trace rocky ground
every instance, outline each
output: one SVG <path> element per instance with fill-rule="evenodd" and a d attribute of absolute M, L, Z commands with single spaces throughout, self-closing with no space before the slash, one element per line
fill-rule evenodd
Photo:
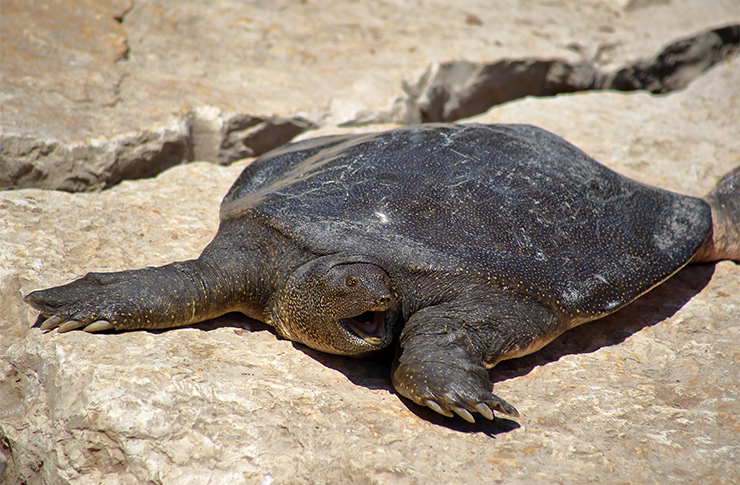
<path fill-rule="evenodd" d="M 342 131 L 373 131 L 400 123 L 447 120 L 532 123 L 558 133 L 619 172 L 644 182 L 693 195 L 706 193 L 718 177 L 740 163 L 740 5 L 735 1 L 671 0 L 504 1 L 414 2 L 276 1 L 272 2 L 74 1 L 1 1 L 0 188 L 0 224 L 0 466 L 2 483 L 516 483 L 735 483 L 740 480 L 740 352 L 740 268 L 731 262 L 691 266 L 627 308 L 599 322 L 573 330 L 536 354 L 499 365 L 493 372 L 497 393 L 516 406 L 522 417 L 470 424 L 419 408 L 393 394 L 387 366 L 320 354 L 275 337 L 265 326 L 235 314 L 195 327 L 168 331 L 96 335 L 45 333 L 33 326 L 37 316 L 20 298 L 34 289 L 65 283 L 90 271 L 115 271 L 195 257 L 216 232 L 219 202 L 248 159 L 292 138 Z"/>

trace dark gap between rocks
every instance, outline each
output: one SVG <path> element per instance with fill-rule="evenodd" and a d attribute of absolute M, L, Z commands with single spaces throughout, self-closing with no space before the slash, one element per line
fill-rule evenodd
<path fill-rule="evenodd" d="M 133 10 L 134 6 L 134 2 L 132 0 L 123 10 L 120 14 L 118 14 L 113 17 L 118 23 L 122 24 L 124 21 L 126 16 Z"/>
<path fill-rule="evenodd" d="M 737 54 L 740 47 L 740 25 L 729 25 L 671 43 L 652 59 L 638 61 L 612 72 L 602 72 L 592 63 L 585 61 L 573 64 L 558 59 L 542 60 L 502 60 L 492 63 L 474 63 L 466 61 L 452 61 L 432 66 L 415 85 L 403 85 L 407 96 L 403 102 L 406 106 L 404 123 L 455 121 L 486 112 L 491 107 L 527 96 L 553 96 L 559 94 L 595 90 L 609 90 L 628 91 L 643 90 L 656 94 L 664 94 L 683 88 L 716 64 Z"/>
<path fill-rule="evenodd" d="M 129 180 L 153 177 L 173 166 L 198 160 L 206 160 L 223 165 L 248 157 L 255 157 L 286 143 L 302 132 L 315 127 L 312 123 L 300 117 L 282 118 L 263 118 L 241 115 L 226 117 L 220 113 L 206 117 L 194 110 L 175 126 L 113 137 L 102 143 L 68 144 L 59 141 L 20 136 L 6 136 L 0 144 L 0 190 L 23 188 L 40 188 L 75 192 L 94 191 L 110 188 L 125 180 Z"/>
<path fill-rule="evenodd" d="M 455 121 L 482 113 L 494 106 L 527 96 L 550 96 L 581 91 L 612 89 L 622 91 L 645 90 L 659 95 L 683 88 L 713 66 L 737 54 L 740 49 L 740 25 L 727 25 L 670 44 L 652 59 L 640 60 L 614 71 L 602 72 L 591 62 L 585 61 L 573 64 L 561 60 L 505 59 L 490 63 L 474 63 L 466 61 L 454 61 L 432 65 L 415 85 L 404 84 L 405 97 L 390 111 L 345 125 L 362 125 L 381 122 L 415 123 Z M 178 125 L 112 138 L 101 144 L 71 144 L 21 136 L 4 137 L 0 146 L 0 190 L 33 187 L 78 192 L 110 188 L 124 180 L 152 177 L 172 166 L 197 160 L 206 160 L 223 165 L 248 157 L 255 157 L 289 142 L 299 134 L 317 126 L 302 117 L 265 118 L 242 114 L 226 114 L 215 108 L 196 108 L 187 114 Z M 115 19 L 122 23 L 133 4 Z"/>

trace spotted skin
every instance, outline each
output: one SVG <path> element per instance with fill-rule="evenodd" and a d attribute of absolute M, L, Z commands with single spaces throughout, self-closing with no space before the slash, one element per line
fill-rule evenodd
<path fill-rule="evenodd" d="M 517 416 L 516 409 L 494 394 L 487 370 L 500 361 L 534 352 L 573 326 L 610 314 L 671 276 L 691 260 L 712 232 L 712 211 L 706 201 L 650 187 L 618 175 L 557 136 L 533 126 L 430 124 L 365 135 L 332 136 L 294 143 L 260 158 L 245 169 L 222 201 L 220 231 L 198 259 L 161 267 L 107 274 L 92 274 L 67 285 L 32 293 L 25 300 L 50 318 L 41 328 L 101 330 L 172 327 L 197 322 L 236 310 L 272 325 L 278 334 L 325 352 L 361 356 L 395 345 L 397 350 L 391 379 L 401 395 L 440 413 L 472 421 L 475 412 L 491 420 L 494 411 Z M 723 200 L 740 200 L 734 191 Z"/>

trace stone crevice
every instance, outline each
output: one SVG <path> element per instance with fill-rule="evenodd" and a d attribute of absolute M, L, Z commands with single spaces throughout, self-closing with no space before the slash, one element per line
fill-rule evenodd
<path fill-rule="evenodd" d="M 114 61 L 115 62 L 128 61 L 130 57 L 131 49 L 129 42 L 128 36 L 123 39 L 124 50 L 120 54 Z M 134 3 L 132 0 L 124 9 L 120 14 L 114 15 L 114 20 L 123 26 L 126 16 L 134 9 Z M 120 87 L 120 81 L 119 84 Z"/>
<path fill-rule="evenodd" d="M 123 24 L 127 15 L 133 10 L 134 6 L 134 2 L 132 0 L 123 10 L 122 12 L 118 14 L 113 17 L 118 23 Z"/>
<path fill-rule="evenodd" d="M 127 61 L 130 57 L 130 51 L 131 51 L 129 43 L 127 39 L 123 41 L 123 45 L 124 47 L 122 51 L 114 61 L 115 62 Z"/>
<path fill-rule="evenodd" d="M 611 90 L 626 91 L 645 90 L 655 94 L 664 94 L 683 88 L 716 64 L 736 55 L 740 47 L 740 25 L 728 25 L 671 43 L 653 58 L 638 60 L 614 71 L 601 71 L 594 63 L 585 60 L 573 63 L 557 59 L 505 59 L 490 63 L 480 63 L 458 60 L 433 65 L 414 83 L 404 83 L 404 96 L 398 98 L 391 109 L 372 120 L 363 120 L 362 124 L 392 121 L 406 123 L 454 121 L 483 113 L 492 107 L 527 96 L 553 96 L 559 94 L 595 90 Z"/>
<path fill-rule="evenodd" d="M 173 166 L 198 160 L 205 160 L 224 165 L 243 158 L 257 156 L 285 143 L 304 131 L 316 126 L 302 117 L 281 117 L 265 118 L 225 113 L 214 107 L 201 107 L 190 111 L 181 119 L 156 129 L 124 134 L 115 137 L 87 140 L 81 143 L 64 143 L 56 140 L 40 139 L 18 135 L 5 136 L 0 147 L 0 190 L 31 187 L 77 192 L 107 189 L 125 180 L 152 177 Z"/>
<path fill-rule="evenodd" d="M 390 108 L 375 113 L 363 110 L 340 126 L 359 126 L 380 123 L 414 123 L 455 121 L 482 113 L 494 106 L 528 96 L 547 96 L 591 90 L 648 91 L 655 94 L 663 94 L 681 89 L 715 65 L 736 55 L 740 49 L 740 25 L 735 24 L 713 29 L 672 43 L 652 58 L 638 60 L 613 71 L 602 71 L 591 61 L 570 62 L 559 59 L 502 59 L 488 63 L 455 60 L 431 65 L 417 81 L 402 83 L 402 94 L 390 103 Z M 15 134 L 3 135 L 0 147 L 0 190 L 31 187 L 77 192 L 106 189 L 128 179 L 151 177 L 174 165 L 202 160 L 225 165 L 246 157 L 255 157 L 288 142 L 299 134 L 322 125 L 331 117 L 325 112 L 310 120 L 302 116 L 269 117 L 229 112 L 217 107 L 201 106 L 190 110 L 166 126 L 107 138 L 70 143 Z M 112 106 L 121 102 L 121 85 L 128 74 L 124 73 L 114 87 Z M 115 19 L 122 23 L 133 7 L 133 3 Z M 125 60 L 130 52 L 126 41 L 126 51 L 116 61 Z"/>

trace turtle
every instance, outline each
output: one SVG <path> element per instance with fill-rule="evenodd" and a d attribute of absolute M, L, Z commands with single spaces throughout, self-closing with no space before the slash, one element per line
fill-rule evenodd
<path fill-rule="evenodd" d="M 384 352 L 393 354 L 390 379 L 397 393 L 443 415 L 475 422 L 474 413 L 493 420 L 495 412 L 518 417 L 515 407 L 494 394 L 489 370 L 501 361 L 533 353 L 572 327 L 612 314 L 659 284 L 689 263 L 740 259 L 740 166 L 724 177 L 704 199 L 674 193 L 633 181 L 604 166 L 561 137 L 535 126 L 511 124 L 440 123 L 406 126 L 382 132 L 325 136 L 291 143 L 259 157 L 244 169 L 221 202 L 219 231 L 197 259 L 113 273 L 91 273 L 68 284 L 30 293 L 24 300 L 39 311 L 40 329 L 102 331 L 171 328 L 195 323 L 238 311 L 271 326 L 277 335 L 322 352 L 365 358 Z"/>

